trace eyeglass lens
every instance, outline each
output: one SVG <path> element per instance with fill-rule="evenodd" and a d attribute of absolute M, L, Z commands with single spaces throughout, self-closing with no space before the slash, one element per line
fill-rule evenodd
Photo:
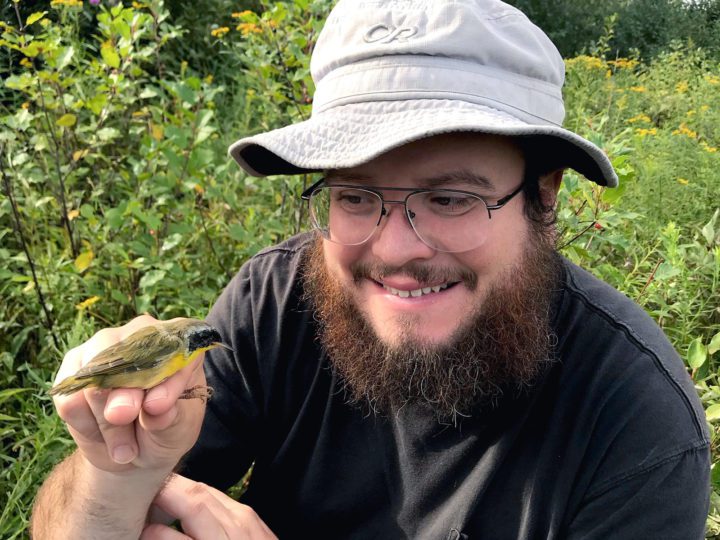
<path fill-rule="evenodd" d="M 483 224 L 489 220 L 487 208 L 481 198 L 460 192 L 435 190 L 426 192 L 411 193 L 406 200 L 408 218 L 418 237 L 427 245 L 437 250 L 451 252 L 465 251 L 476 248 L 483 242 L 485 233 Z M 338 186 L 324 186 L 315 191 L 310 198 L 310 210 L 314 224 L 328 240 L 345 245 L 358 245 L 368 240 L 380 224 L 383 212 L 383 202 L 379 194 L 368 190 Z M 402 200 L 385 200 L 388 212 L 390 204 L 402 204 Z"/>

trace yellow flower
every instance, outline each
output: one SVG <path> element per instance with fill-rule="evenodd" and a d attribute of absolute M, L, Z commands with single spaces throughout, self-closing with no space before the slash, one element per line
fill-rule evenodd
<path fill-rule="evenodd" d="M 647 129 L 643 128 L 638 128 L 637 127 L 636 132 L 639 136 L 644 137 L 648 135 L 656 135 L 657 133 L 657 129 L 655 128 L 651 128 Z"/>
<path fill-rule="evenodd" d="M 632 69 L 636 67 L 639 63 L 639 61 L 635 59 L 620 58 L 616 60 L 611 60 L 606 63 L 613 65 L 617 68 L 622 69 Z"/>
<path fill-rule="evenodd" d="M 644 86 L 633 86 L 629 88 L 631 91 L 639 93 L 643 93 L 647 91 L 646 87 Z"/>
<path fill-rule="evenodd" d="M 234 18 L 242 18 L 255 15 L 254 11 L 249 10 L 245 10 L 241 12 L 234 12 L 230 15 Z"/>
<path fill-rule="evenodd" d="M 704 77 L 707 82 L 713 85 L 717 85 L 720 84 L 720 77 L 712 75 L 708 75 Z"/>
<path fill-rule="evenodd" d="M 580 55 L 566 60 L 566 66 L 571 67 L 577 65 L 590 69 L 605 69 L 605 64 L 602 59 L 586 55 Z"/>
<path fill-rule="evenodd" d="M 717 147 L 712 147 L 707 144 L 708 143 L 703 142 L 701 145 L 705 151 L 706 151 L 709 153 L 715 153 L 718 151 Z"/>
<path fill-rule="evenodd" d="M 214 29 L 211 31 L 211 35 L 214 37 L 222 38 L 221 37 L 226 34 L 231 30 L 227 27 L 221 27 Z"/>
<path fill-rule="evenodd" d="M 644 114 L 639 114 L 627 120 L 630 123 L 643 122 L 650 123 L 652 119 L 648 116 Z"/>
<path fill-rule="evenodd" d="M 689 183 L 689 181 L 687 179 L 683 178 L 677 178 L 677 182 L 683 185 L 688 185 Z"/>
<path fill-rule="evenodd" d="M 33 65 L 31 61 L 26 57 L 25 57 L 20 60 L 20 64 L 25 67 L 27 68 L 31 68 Z"/>
<path fill-rule="evenodd" d="M 82 7 L 83 5 L 82 0 L 51 0 L 51 7 L 63 6 L 72 7 Z"/>
<path fill-rule="evenodd" d="M 75 308 L 79 310 L 84 310 L 90 307 L 96 303 L 100 300 L 100 296 L 93 296 L 75 305 Z"/>
<path fill-rule="evenodd" d="M 213 80 L 213 76 L 212 74 L 208 74 L 203 80 L 205 84 L 212 84 Z"/>
<path fill-rule="evenodd" d="M 241 32 L 244 37 L 252 33 L 261 34 L 262 30 L 257 24 L 253 23 L 240 23 L 236 28 L 237 31 Z"/>
<path fill-rule="evenodd" d="M 673 135 L 683 135 L 688 137 L 692 139 L 697 139 L 697 132 L 693 131 L 694 130 L 689 129 L 685 123 L 681 123 L 680 127 L 672 132 Z"/>
<path fill-rule="evenodd" d="M 29 109 L 30 105 L 30 103 L 26 101 L 21 104 L 21 108 L 26 110 Z"/>
<path fill-rule="evenodd" d="M 707 112 L 710 108 L 710 106 L 705 104 L 700 107 L 700 111 L 703 112 Z"/>
<path fill-rule="evenodd" d="M 136 9 L 141 9 L 147 7 L 146 4 L 143 4 L 136 1 L 133 1 L 132 3 L 132 7 Z"/>
<path fill-rule="evenodd" d="M 675 88 L 676 92 L 676 93 L 683 94 L 688 90 L 688 83 L 685 81 L 681 81 L 681 82 L 677 84 Z"/>

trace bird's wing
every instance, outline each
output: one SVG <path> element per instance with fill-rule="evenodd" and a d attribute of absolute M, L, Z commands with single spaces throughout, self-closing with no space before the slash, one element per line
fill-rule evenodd
<path fill-rule="evenodd" d="M 112 375 L 122 373 L 136 372 L 154 367 L 166 360 L 173 355 L 185 351 L 185 345 L 181 338 L 175 334 L 169 333 L 159 327 L 149 326 L 137 331 L 127 338 L 101 352 L 75 374 L 76 378 L 80 379 L 102 375 Z"/>

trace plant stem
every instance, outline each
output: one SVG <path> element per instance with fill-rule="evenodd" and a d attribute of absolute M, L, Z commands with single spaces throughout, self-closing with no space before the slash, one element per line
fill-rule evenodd
<path fill-rule="evenodd" d="M 20 214 L 15 200 L 13 196 L 11 183 L 4 166 L 0 164 L 0 174 L 2 174 L 3 184 L 6 195 L 11 204 L 14 220 L 13 224 L 30 267 L 31 273 L 37 296 L 44 313 L 45 317 L 46 326 L 53 340 L 55 346 L 57 350 L 61 350 L 58 339 L 54 332 L 54 324 L 48 307 L 46 302 L 36 273 L 34 261 L 30 253 L 27 241 L 24 234 Z M 0 159 L 4 157 L 4 146 L 0 146 Z"/>

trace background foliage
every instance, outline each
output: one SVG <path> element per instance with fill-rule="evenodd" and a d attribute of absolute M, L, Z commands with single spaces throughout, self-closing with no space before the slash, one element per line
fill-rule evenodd
<path fill-rule="evenodd" d="M 45 392 L 64 353 L 104 326 L 117 324 L 145 311 L 161 318 L 204 315 L 228 279 L 252 253 L 305 227 L 305 217 L 297 196 L 310 179 L 303 176 L 262 180 L 246 177 L 226 158 L 226 146 L 240 135 L 264 130 L 308 117 L 313 89 L 307 60 L 332 0 L 168 2 L 83 3 L 79 0 L 21 1 L 0 6 L 0 262 L 0 538 L 23 537 L 34 492 L 49 469 L 71 449 L 71 443 Z M 696 2 L 685 8 L 673 1 L 544 2 L 515 1 L 532 15 L 567 53 L 567 125 L 606 149 L 621 176 L 621 188 L 605 191 L 569 172 L 561 190 L 560 223 L 563 252 L 640 303 L 662 326 L 686 362 L 704 404 L 713 434 L 713 463 L 718 461 L 720 310 L 717 302 L 720 277 L 720 232 L 717 171 L 720 165 L 720 61 L 710 34 L 717 26 L 717 2 Z M 720 535 L 720 466 L 713 466 L 714 488 L 707 536 Z"/>

